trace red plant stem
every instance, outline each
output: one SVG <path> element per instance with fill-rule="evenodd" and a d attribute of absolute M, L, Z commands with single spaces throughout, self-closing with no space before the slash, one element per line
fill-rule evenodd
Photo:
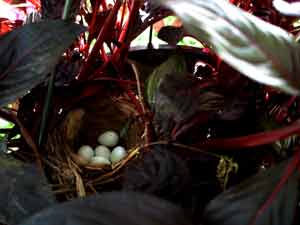
<path fill-rule="evenodd" d="M 127 51 L 127 48 L 124 46 L 122 46 L 119 50 L 114 52 L 112 56 L 110 57 L 108 61 L 104 62 L 104 64 L 89 76 L 89 79 L 95 79 L 100 76 L 102 75 L 100 74 L 104 74 L 105 69 L 106 69 L 110 62 L 115 62 L 119 55 L 122 51 Z M 114 63 L 115 66 L 116 63 Z"/>
<path fill-rule="evenodd" d="M 128 38 L 129 31 L 131 27 L 132 24 L 134 24 L 134 20 L 135 20 L 138 13 L 139 7 L 141 2 L 139 1 L 132 1 L 130 7 L 128 19 L 125 24 L 123 29 L 122 29 L 119 37 L 118 42 L 121 43 L 121 47 L 115 49 L 112 56 L 111 61 L 114 65 L 119 65 L 117 66 L 122 67 L 122 62 L 124 62 L 124 58 L 119 56 L 125 56 L 128 51 L 128 46 L 130 43 L 130 38 Z"/>
<path fill-rule="evenodd" d="M 161 15 L 160 15 L 150 22 L 143 24 L 141 29 L 136 33 L 130 35 L 130 37 L 126 35 L 128 35 L 127 29 L 129 29 L 128 25 L 129 23 L 127 22 L 119 37 L 119 41 L 126 40 L 127 44 L 128 43 L 136 37 L 149 26 L 162 19 L 167 16 L 172 15 L 172 14 L 169 10 L 168 12 Z M 118 65 L 117 60 L 118 58 L 120 61 L 119 56 L 120 56 L 122 51 L 127 51 L 127 46 L 125 43 L 121 43 L 124 45 L 120 48 L 116 48 L 118 49 L 114 50 L 113 54 L 110 60 L 112 62 L 116 65 Z M 109 65 L 109 61 L 103 64 L 99 69 L 90 76 L 90 80 L 96 78 L 96 75 L 98 75 L 105 71 L 106 67 Z M 130 15 L 134 15 L 131 13 L 138 13 L 139 5 L 133 1 L 134 5 L 131 5 L 131 10 L 135 9 L 133 10 L 135 11 L 130 11 Z M 134 18 L 136 17 L 132 16 L 127 20 L 136 19 Z"/>
<path fill-rule="evenodd" d="M 94 72 L 90 75 L 89 75 L 88 79 L 91 80 L 99 78 L 101 75 L 102 77 L 102 73 L 103 75 L 106 68 L 109 64 L 109 63 L 111 60 L 110 58 L 108 61 L 104 62 L 104 64 Z"/>
<path fill-rule="evenodd" d="M 122 4 L 122 0 L 117 0 L 114 6 L 101 29 L 96 41 L 96 42 L 86 62 L 81 69 L 81 70 L 78 76 L 78 79 L 82 79 L 87 76 L 87 72 L 98 55 L 101 48 L 106 38 L 106 35 L 110 34 L 112 30 L 113 32 L 114 27 L 114 23 L 115 23 L 118 11 Z"/>
<path fill-rule="evenodd" d="M 139 12 L 140 4 L 142 4 L 138 1 L 133 1 L 133 2 L 130 12 L 130 17 L 132 18 L 129 18 L 129 22 L 127 30 L 128 29 L 132 28 L 130 26 L 134 23 L 130 22 L 130 21 L 135 19 Z M 124 40 L 128 41 L 126 42 L 129 46 L 130 43 L 133 39 L 132 34 L 130 37 L 128 33 L 125 35 L 127 35 L 126 40 L 124 37 Z M 153 24 L 155 23 L 153 22 L 146 27 L 148 27 Z"/>
<path fill-rule="evenodd" d="M 296 152 L 293 157 L 293 158 L 289 164 L 287 166 L 282 176 L 271 194 L 261 207 L 259 209 L 254 217 L 254 218 L 250 224 L 251 225 L 255 225 L 258 219 L 272 203 L 276 198 L 276 197 L 288 180 L 289 178 L 295 170 L 299 167 L 300 157 L 300 152 L 298 148 Z"/>
<path fill-rule="evenodd" d="M 131 16 L 129 16 L 128 20 L 125 25 L 120 34 L 119 37 L 118 41 L 124 45 L 119 48 L 116 48 L 113 52 L 113 53 L 109 61 L 107 61 L 96 71 L 91 75 L 90 74 L 90 79 L 93 79 L 97 77 L 95 76 L 102 73 L 100 72 L 104 72 L 104 71 L 109 64 L 110 60 L 112 62 L 116 62 L 116 60 L 119 57 L 120 53 L 120 52 L 124 51 L 124 46 L 125 44 L 123 42 L 125 39 L 128 32 L 127 32 L 129 21 L 135 18 L 136 17 Z M 139 5 L 136 3 L 134 3 L 135 1 L 132 3 L 131 8 L 131 10 L 129 14 L 130 15 L 131 15 L 132 11 L 136 6 L 138 8 L 135 9 L 137 14 L 139 8 L 137 6 Z M 123 8 L 124 6 L 122 14 L 126 13 L 125 12 L 125 4 L 127 3 L 124 3 Z M 122 17 L 124 16 L 123 14 Z M 114 63 L 116 64 L 118 63 Z M 123 24 L 123 21 L 122 22 Z"/>
<path fill-rule="evenodd" d="M 123 4 L 122 15 L 121 14 L 120 28 L 120 32 L 122 30 L 124 19 L 127 5 L 127 1 L 125 0 Z"/>
<path fill-rule="evenodd" d="M 289 100 L 286 105 L 287 108 L 291 107 L 294 102 L 297 98 L 297 96 L 292 96 Z"/>
<path fill-rule="evenodd" d="M 119 63 L 115 61 L 118 59 L 118 61 L 123 60 L 118 57 L 120 56 L 122 51 L 124 51 L 124 47 L 126 46 L 127 51 L 128 49 L 127 47 L 130 42 L 129 38 L 128 37 L 129 30 L 131 25 L 133 24 L 139 9 L 140 3 L 139 1 L 132 1 L 130 7 L 128 20 L 126 22 L 123 29 L 121 31 L 118 41 L 120 43 L 122 43 L 122 45 L 120 48 L 116 48 L 113 54 L 112 58 L 112 62 L 118 65 Z"/>
<path fill-rule="evenodd" d="M 105 11 L 109 8 L 107 8 L 106 0 L 101 0 L 101 3 L 103 11 Z"/>
<path fill-rule="evenodd" d="M 138 100 L 135 94 L 132 90 L 128 89 L 125 89 L 128 91 L 126 92 L 128 96 L 136 107 L 137 107 L 137 110 L 140 115 L 143 115 L 143 110 L 141 104 Z"/>
<path fill-rule="evenodd" d="M 109 60 L 109 59 L 106 53 L 103 44 L 101 47 L 101 55 L 104 62 L 108 62 Z"/>
<path fill-rule="evenodd" d="M 125 43 L 126 38 L 128 34 L 129 28 L 133 23 L 133 21 L 136 17 L 137 12 L 138 14 L 139 5 L 139 1 L 133 1 L 130 6 L 129 16 L 127 21 L 124 27 L 124 29 L 122 29 L 120 36 L 118 41 L 121 43 Z"/>
<path fill-rule="evenodd" d="M 219 139 L 205 140 L 205 141 L 194 144 L 194 146 L 201 147 L 207 149 L 216 149 L 220 150 L 225 149 L 230 150 L 254 147 L 262 145 L 270 144 L 278 140 L 282 139 L 300 132 L 300 120 L 298 120 L 286 127 L 280 128 L 272 131 L 268 131 L 262 132 L 255 134 L 242 137 L 231 138 L 223 139 Z"/>
<path fill-rule="evenodd" d="M 89 33 L 90 34 L 94 33 L 96 29 L 95 24 L 96 26 L 97 12 L 98 14 L 99 4 L 100 6 L 99 0 L 96 0 L 96 2 L 95 6 L 93 10 L 93 13 L 92 20 L 89 26 Z M 91 35 L 88 36 L 88 39 L 87 43 L 90 44 L 92 40 L 91 39 Z M 89 49 L 89 48 L 86 48 L 85 54 L 87 57 Z"/>
<path fill-rule="evenodd" d="M 120 84 L 127 85 L 135 85 L 136 87 L 136 81 L 128 80 L 122 80 L 117 78 L 107 77 L 101 77 L 99 78 L 93 79 L 93 81 L 112 81 Z"/>

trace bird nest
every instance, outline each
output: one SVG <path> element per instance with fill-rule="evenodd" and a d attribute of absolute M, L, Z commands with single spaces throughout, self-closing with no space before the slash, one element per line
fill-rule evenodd
<path fill-rule="evenodd" d="M 67 113 L 62 122 L 48 135 L 46 147 L 47 155 L 46 163 L 47 167 L 46 171 L 53 185 L 53 189 L 56 194 L 64 199 L 68 199 L 85 196 L 92 193 L 120 188 L 123 169 L 136 157 L 140 150 L 139 146 L 143 145 L 144 141 L 143 135 L 144 131 L 144 125 L 135 108 L 126 95 L 116 96 L 106 96 L 100 95 L 92 98 L 79 104 Z M 92 166 L 82 164 L 77 153 L 81 145 L 88 145 L 94 148 L 98 145 L 97 136 L 108 130 L 112 130 L 120 134 L 120 138 L 119 145 L 124 146 L 127 151 L 127 156 L 120 161 L 112 165 Z"/>

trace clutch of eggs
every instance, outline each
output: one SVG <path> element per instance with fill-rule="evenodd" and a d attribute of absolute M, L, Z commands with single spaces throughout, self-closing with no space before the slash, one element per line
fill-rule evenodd
<path fill-rule="evenodd" d="M 86 145 L 81 146 L 79 150 L 78 151 L 78 155 L 80 158 L 84 163 L 80 163 L 83 165 L 96 166 L 106 166 L 111 164 L 112 163 L 114 164 L 120 161 L 124 158 L 126 157 L 127 153 L 124 147 L 120 146 L 116 146 L 118 143 L 119 139 L 119 135 L 114 131 L 107 131 L 98 136 L 98 141 L 101 145 L 97 146 L 94 150 L 90 146 Z M 112 151 L 107 147 L 114 147 Z"/>

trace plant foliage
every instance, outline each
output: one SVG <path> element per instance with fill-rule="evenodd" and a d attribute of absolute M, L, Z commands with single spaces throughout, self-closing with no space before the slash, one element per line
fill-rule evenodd
<path fill-rule="evenodd" d="M 289 33 L 278 27 L 270 24 L 248 13 L 243 11 L 225 0 L 213 0 L 208 2 L 203 0 L 177 1 L 168 0 L 170 1 L 161 1 L 161 3 L 173 9 L 176 13 L 183 21 L 187 29 L 194 35 L 198 37 L 208 45 L 212 47 L 223 60 L 245 75 L 261 83 L 273 86 L 291 94 L 298 94 L 300 86 L 299 80 L 297 76 L 300 70 L 299 63 L 300 58 L 299 55 L 300 49 L 299 45 Z"/>
<path fill-rule="evenodd" d="M 50 20 L 38 23 L 26 25 L 20 28 L 6 34 L 0 37 L 1 48 L 0 49 L 1 62 L 0 69 L 0 105 L 3 106 L 13 101 L 18 97 L 22 96 L 33 87 L 45 80 L 46 76 L 53 71 L 58 60 L 62 54 L 71 44 L 78 35 L 86 29 L 76 24 L 59 20 Z"/>

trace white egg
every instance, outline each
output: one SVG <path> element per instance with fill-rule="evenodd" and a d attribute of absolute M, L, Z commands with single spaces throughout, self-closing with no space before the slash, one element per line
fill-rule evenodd
<path fill-rule="evenodd" d="M 110 158 L 111 152 L 107 147 L 103 145 L 100 145 L 96 147 L 95 150 L 95 154 L 96 156 L 100 156 L 108 159 Z"/>
<path fill-rule="evenodd" d="M 118 147 L 115 147 L 111 153 L 110 159 L 112 163 L 116 163 L 122 160 L 127 154 L 127 153 L 124 147 L 120 146 L 116 146 Z"/>
<path fill-rule="evenodd" d="M 108 159 L 100 156 L 94 156 L 96 157 L 92 157 L 90 163 L 87 165 L 92 166 L 101 166 L 110 165 L 111 163 Z"/>
<path fill-rule="evenodd" d="M 114 131 L 107 131 L 105 132 L 100 135 L 99 134 L 98 141 L 99 143 L 108 147 L 112 147 L 116 146 L 119 140 L 119 138 L 118 134 Z"/>
<path fill-rule="evenodd" d="M 91 147 L 87 145 L 83 145 L 83 147 L 82 145 L 78 151 L 78 155 L 84 159 L 90 161 L 93 156 L 94 156 L 94 152 L 92 148 L 93 147 Z"/>

